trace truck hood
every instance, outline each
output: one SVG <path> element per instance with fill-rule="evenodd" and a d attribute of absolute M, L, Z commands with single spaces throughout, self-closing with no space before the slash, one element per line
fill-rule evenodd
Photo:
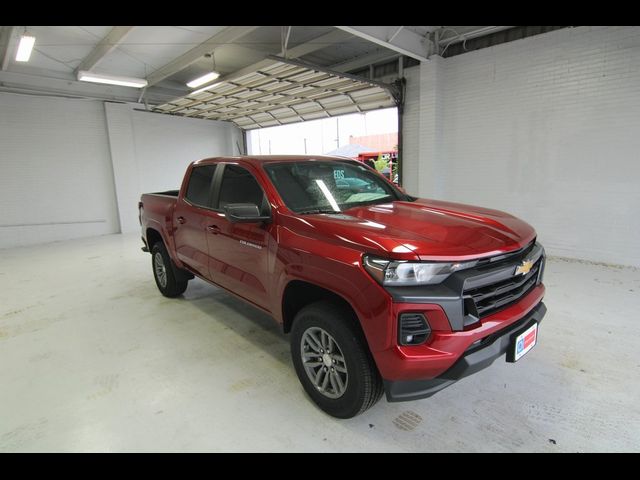
<path fill-rule="evenodd" d="M 424 199 L 418 199 L 412 202 L 400 201 L 383 204 L 355 207 L 338 214 L 321 214 L 305 215 L 297 217 L 307 228 L 306 236 L 359 247 L 371 253 L 378 252 L 392 258 L 430 260 L 464 260 L 510 252 L 524 247 L 535 238 L 535 231 L 530 225 L 504 212 L 467 205 Z"/>

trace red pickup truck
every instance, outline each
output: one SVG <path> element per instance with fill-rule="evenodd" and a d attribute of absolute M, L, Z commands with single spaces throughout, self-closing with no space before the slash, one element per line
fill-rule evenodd
<path fill-rule="evenodd" d="M 194 275 L 223 288 L 271 315 L 290 336 L 293 365 L 304 388 L 321 409 L 338 418 L 350 418 L 370 408 L 385 392 L 388 402 L 426 398 L 464 377 L 486 367 L 500 356 L 513 363 L 535 346 L 538 325 L 545 313 L 543 277 L 545 254 L 532 227 L 508 213 L 460 204 L 411 197 L 365 164 L 347 159 L 317 156 L 252 156 L 212 158 L 196 161 L 188 167 L 180 190 L 142 195 L 139 205 L 143 250 L 151 253 L 154 279 L 162 295 L 174 297 L 183 293 Z"/>

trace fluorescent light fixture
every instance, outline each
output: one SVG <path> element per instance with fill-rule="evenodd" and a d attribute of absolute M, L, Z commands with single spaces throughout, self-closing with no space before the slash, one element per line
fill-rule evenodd
<path fill-rule="evenodd" d="M 139 88 L 143 88 L 148 84 L 147 80 L 136 78 L 101 74 L 85 71 L 78 71 L 78 80 L 83 81 L 98 83 L 115 85 Z"/>
<path fill-rule="evenodd" d="M 193 95 L 201 93 L 207 90 L 215 87 L 221 84 L 223 82 L 220 82 L 209 85 L 208 85 L 197 90 L 195 90 L 189 93 L 188 95 Z"/>
<path fill-rule="evenodd" d="M 18 48 L 16 55 L 16 62 L 28 62 L 30 58 L 31 54 L 35 41 L 35 37 L 26 34 L 21 36 L 19 43 Z"/>
<path fill-rule="evenodd" d="M 212 71 L 185 84 L 190 88 L 195 88 L 200 86 L 210 81 L 214 80 L 220 76 L 220 74 L 214 71 Z"/>

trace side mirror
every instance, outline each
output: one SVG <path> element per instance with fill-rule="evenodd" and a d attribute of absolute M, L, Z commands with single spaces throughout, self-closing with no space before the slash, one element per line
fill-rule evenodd
<path fill-rule="evenodd" d="M 260 209 L 256 204 L 243 203 L 226 204 L 223 209 L 227 219 L 233 223 L 255 223 L 266 222 L 270 220 L 272 216 L 262 216 L 260 213 Z"/>

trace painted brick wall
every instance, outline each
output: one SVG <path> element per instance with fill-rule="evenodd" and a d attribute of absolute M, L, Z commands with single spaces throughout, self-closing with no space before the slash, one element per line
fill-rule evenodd
<path fill-rule="evenodd" d="M 404 106 L 403 121 L 403 156 L 402 160 L 403 164 L 402 185 L 410 192 L 416 194 L 420 191 L 418 177 L 420 166 L 419 158 L 420 156 L 420 120 L 419 116 L 420 112 L 420 67 L 410 68 L 404 70 L 406 81 L 406 101 Z"/>
<path fill-rule="evenodd" d="M 126 104 L 106 103 L 106 109 L 110 143 L 113 162 L 121 228 L 123 233 L 138 231 L 139 227 L 137 204 L 142 193 L 179 189 L 187 166 L 192 161 L 213 156 L 232 155 L 239 155 L 238 145 L 242 146 L 242 135 L 240 130 L 231 123 L 156 114 L 134 110 L 132 105 Z"/>
<path fill-rule="evenodd" d="M 640 27 L 577 27 L 553 32 L 446 59 L 439 58 L 407 70 L 408 88 L 405 122 L 405 183 L 409 191 L 427 197 L 476 204 L 508 211 L 526 220 L 536 228 L 549 253 L 582 259 L 640 266 L 640 113 Z"/>
<path fill-rule="evenodd" d="M 40 243 L 113 233 L 138 231 L 137 203 L 142 192 L 179 188 L 187 163 L 207 156 L 239 154 L 237 144 L 242 145 L 241 131 L 231 123 L 200 120 L 134 111 L 134 105 L 107 103 L 98 101 L 0 93 L 0 248 Z"/>
<path fill-rule="evenodd" d="M 112 233 L 119 231 L 104 110 L 102 102 L 0 93 L 0 248 Z"/>

